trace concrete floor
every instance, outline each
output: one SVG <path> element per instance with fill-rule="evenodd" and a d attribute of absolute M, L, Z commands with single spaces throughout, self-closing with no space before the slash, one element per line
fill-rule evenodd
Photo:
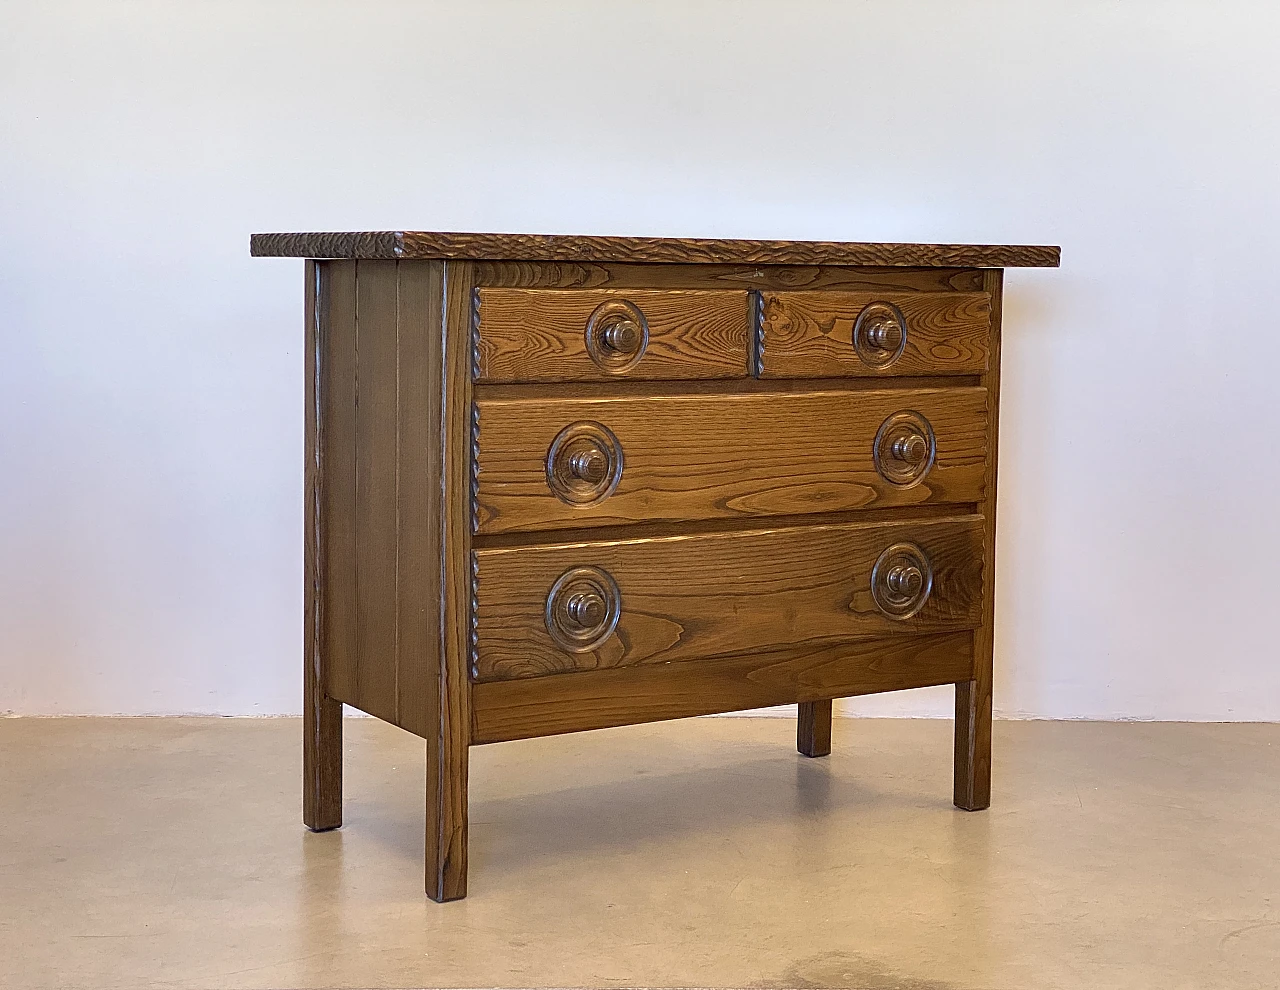
<path fill-rule="evenodd" d="M 440 907 L 421 894 L 422 756 L 420 741 L 374 720 L 348 720 L 346 828 L 314 836 L 299 825 L 299 721 L 283 719 L 0 719 L 0 986 L 9 987 L 445 987 L 630 986 L 943 988 L 1272 988 L 1280 985 L 1280 725 L 997 723 L 995 806 L 974 815 L 950 807 L 950 722 L 839 720 L 832 757 L 811 762 L 794 754 L 791 719 L 703 719 L 479 748 L 472 752 L 472 895 Z"/>

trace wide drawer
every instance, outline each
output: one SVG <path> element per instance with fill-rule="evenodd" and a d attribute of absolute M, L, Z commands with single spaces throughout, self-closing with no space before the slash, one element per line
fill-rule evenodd
<path fill-rule="evenodd" d="M 476 290 L 474 378 L 481 382 L 523 383 L 609 380 L 619 378 L 645 380 L 734 378 L 749 375 L 750 296 L 743 290 L 581 290 L 482 288 Z"/>
<path fill-rule="evenodd" d="M 718 395 L 593 398 L 480 399 L 476 402 L 474 527 L 480 534 L 648 522 L 766 517 L 938 503 L 974 503 L 983 499 L 987 433 L 987 395 L 981 387 L 945 389 L 839 390 Z"/>
<path fill-rule="evenodd" d="M 849 524 L 474 551 L 474 631 L 473 678 L 480 681 L 535 677 L 572 671 L 706 659 L 779 648 L 810 649 L 862 637 L 938 633 L 978 627 L 982 613 L 983 527 L 980 515 L 895 523 Z"/>
<path fill-rule="evenodd" d="M 885 293 L 825 291 L 763 292 L 759 298 L 761 377 L 793 377 L 982 374 L 987 368 L 990 324 L 990 297 L 987 293 L 955 292 Z"/>

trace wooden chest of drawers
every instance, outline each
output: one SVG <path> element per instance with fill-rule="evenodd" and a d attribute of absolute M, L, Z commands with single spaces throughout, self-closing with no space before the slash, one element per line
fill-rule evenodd
<path fill-rule="evenodd" d="M 418 733 L 427 741 L 426 891 L 438 901 L 465 896 L 469 745 L 792 702 L 799 703 L 798 750 L 810 757 L 829 753 L 832 698 L 930 685 L 956 684 L 955 804 L 970 811 L 989 805 L 995 502 L 1002 268 L 1057 265 L 1058 248 L 688 240 L 392 232 L 254 235 L 254 255 L 306 257 L 307 390 L 304 822 L 317 831 L 341 824 L 341 703 Z"/>

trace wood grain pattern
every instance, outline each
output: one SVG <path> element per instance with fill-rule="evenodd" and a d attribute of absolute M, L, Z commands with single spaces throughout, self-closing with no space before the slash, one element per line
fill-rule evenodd
<path fill-rule="evenodd" d="M 977 374 L 987 369 L 990 298 L 986 293 L 930 293 L 805 291 L 801 292 L 765 292 L 760 297 L 761 349 L 760 364 L 762 377 L 867 376 Z M 874 302 L 887 302 L 897 306 L 907 321 L 907 339 L 902 355 L 889 366 L 880 369 L 863 362 L 852 345 L 853 326 L 864 307 Z"/>
<path fill-rule="evenodd" d="M 644 522 L 753 517 L 946 502 L 977 502 L 983 497 L 986 438 L 986 396 L 980 388 L 919 390 L 864 390 L 854 394 L 838 389 L 799 393 L 722 395 L 661 395 L 607 399 L 554 398 L 478 400 L 477 532 L 481 534 Z M 553 494 L 546 479 L 545 461 L 551 441 L 568 423 L 598 421 L 614 433 L 623 448 L 625 465 L 616 491 L 597 506 L 568 505 Z M 937 460 L 922 483 L 901 489 L 882 479 L 874 467 L 872 450 L 875 434 L 887 416 L 904 409 L 918 410 L 931 422 L 937 438 Z"/>
<path fill-rule="evenodd" d="M 984 576 L 984 599 L 983 622 L 974 633 L 974 677 L 957 683 L 955 700 L 954 803 L 965 810 L 980 810 L 989 807 L 991 782 L 991 733 L 994 642 L 996 499 L 988 498 L 984 513 L 984 555 L 988 563 Z M 988 414 L 993 437 L 999 425 L 1000 361 L 1003 273 L 994 271 L 986 273 L 986 289 L 992 300 L 989 371 L 984 379 L 987 388 Z M 992 493 L 997 491 L 998 444 L 992 443 L 989 448 L 985 466 L 985 487 Z"/>
<path fill-rule="evenodd" d="M 770 290 L 839 289 L 876 292 L 955 291 L 979 292 L 983 290 L 983 270 L 970 268 L 945 268 L 743 265 L 694 265 L 617 262 L 587 264 L 579 263 L 484 261 L 475 265 L 478 286 L 568 289 L 600 288 L 629 289 L 641 288 Z"/>
<path fill-rule="evenodd" d="M 442 365 L 443 325 L 443 264 L 438 262 L 399 262 L 398 267 L 398 310 L 397 331 L 399 360 L 397 380 L 397 583 L 396 724 L 425 738 L 438 731 L 440 659 L 439 603 L 441 599 L 440 535 L 442 454 L 440 369 Z"/>
<path fill-rule="evenodd" d="M 723 290 L 577 289 L 477 289 L 478 309 L 476 380 L 483 382 L 609 381 L 621 377 L 647 380 L 745 377 L 748 363 L 748 299 L 746 291 Z M 638 361 L 624 372 L 615 375 L 601 369 L 589 355 L 584 331 L 595 308 L 609 300 L 625 300 L 641 310 L 648 325 L 648 344 Z"/>
<path fill-rule="evenodd" d="M 250 249 L 253 256 L 382 259 L 429 259 L 570 262 L 601 262 L 618 261 L 672 263 L 950 267 L 1058 267 L 1060 251 L 1057 246 L 971 245 L 752 240 L 399 231 L 376 232 L 324 232 L 266 233 L 251 235 Z"/>
<path fill-rule="evenodd" d="M 357 638 L 357 538 L 355 513 L 356 493 L 356 276 L 357 262 L 339 261 L 321 265 L 321 289 L 325 303 L 321 332 L 320 377 L 321 462 L 323 470 L 319 516 L 323 546 L 322 633 L 327 657 L 323 665 L 326 695 L 338 701 L 355 704 L 358 697 L 359 652 Z"/>
<path fill-rule="evenodd" d="M 439 682 L 439 568 L 431 563 L 439 558 L 440 448 L 439 370 L 442 335 L 440 262 L 326 262 L 322 268 L 329 315 L 321 354 L 325 463 L 320 514 L 326 576 L 321 597 L 329 659 L 325 666 L 327 695 L 424 736 L 433 731 L 427 697 Z"/>
<path fill-rule="evenodd" d="M 537 677 L 570 671 L 690 661 L 753 650 L 802 645 L 875 635 L 896 636 L 974 628 L 981 617 L 982 565 L 982 523 L 978 516 L 868 525 L 858 523 L 793 529 L 477 550 L 476 648 L 472 673 L 476 681 Z M 614 634 L 594 651 L 571 653 L 559 648 L 548 631 L 543 616 L 549 590 L 560 575 L 572 567 L 599 566 L 615 580 L 621 593 L 621 615 Z M 886 617 L 871 597 L 872 567 L 884 549 L 902 540 L 921 546 L 934 568 L 933 590 L 919 613 L 904 621 Z"/>
<path fill-rule="evenodd" d="M 479 744 L 769 706 L 950 683 L 967 677 L 972 671 L 972 637 L 966 633 L 925 636 L 903 636 L 749 654 L 696 663 L 604 669 L 542 678 L 501 681 L 474 685 L 472 693 L 472 743 Z"/>
<path fill-rule="evenodd" d="M 444 323 L 441 373 L 442 501 L 440 563 L 441 570 L 439 699 L 437 731 L 428 739 L 426 777 L 426 891 L 433 900 L 446 901 L 467 896 L 468 824 L 468 748 L 470 740 L 470 689 L 467 666 L 472 636 L 471 507 L 470 503 L 472 338 L 471 329 L 474 277 L 469 263 L 447 263 L 444 268 Z"/>
<path fill-rule="evenodd" d="M 357 302 L 356 499 L 354 505 L 356 530 L 357 666 L 356 704 L 364 711 L 397 722 L 399 517 L 397 509 L 398 489 L 398 274 L 396 261 L 362 261 L 357 263 Z"/>
<path fill-rule="evenodd" d="M 324 322 L 329 306 L 327 289 L 322 283 L 317 262 L 307 261 L 305 268 L 305 365 L 304 560 L 304 654 L 303 821 L 314 832 L 340 827 L 342 820 L 342 704 L 329 697 L 325 689 L 329 649 L 326 641 L 324 612 L 325 546 L 322 519 L 325 439 L 323 365 Z"/>
<path fill-rule="evenodd" d="M 803 755 L 810 757 L 820 757 L 829 755 L 831 751 L 832 709 L 832 699 L 820 701 L 799 702 L 797 710 L 797 750 Z"/>

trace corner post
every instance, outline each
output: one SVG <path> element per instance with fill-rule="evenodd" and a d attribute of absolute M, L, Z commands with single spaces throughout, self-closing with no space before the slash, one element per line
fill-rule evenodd
<path fill-rule="evenodd" d="M 471 263 L 448 261 L 441 263 L 442 321 L 440 360 L 440 480 L 441 484 L 439 689 L 435 696 L 438 713 L 427 739 L 426 892 L 435 901 L 449 901 L 467 896 L 468 818 L 468 760 L 470 740 L 470 675 L 472 596 L 471 536 L 472 528 L 472 371 L 473 355 L 472 306 L 474 271 Z"/>
<path fill-rule="evenodd" d="M 956 684 L 953 800 L 956 807 L 972 811 L 986 809 L 990 805 L 993 659 L 994 643 L 996 500 L 999 433 L 999 408 L 1003 269 L 990 269 L 983 272 L 983 288 L 991 297 L 989 367 L 981 382 L 987 390 L 987 414 L 988 444 L 985 474 L 983 600 L 982 625 L 974 634 L 974 678 Z"/>
<path fill-rule="evenodd" d="M 326 695 L 327 647 L 325 639 L 325 551 L 323 506 L 325 461 L 324 454 L 326 390 L 323 381 L 327 368 L 325 354 L 331 300 L 324 264 L 308 259 L 305 265 L 305 351 L 304 582 L 304 669 L 303 822 L 312 831 L 332 830 L 342 825 L 342 704 Z"/>

